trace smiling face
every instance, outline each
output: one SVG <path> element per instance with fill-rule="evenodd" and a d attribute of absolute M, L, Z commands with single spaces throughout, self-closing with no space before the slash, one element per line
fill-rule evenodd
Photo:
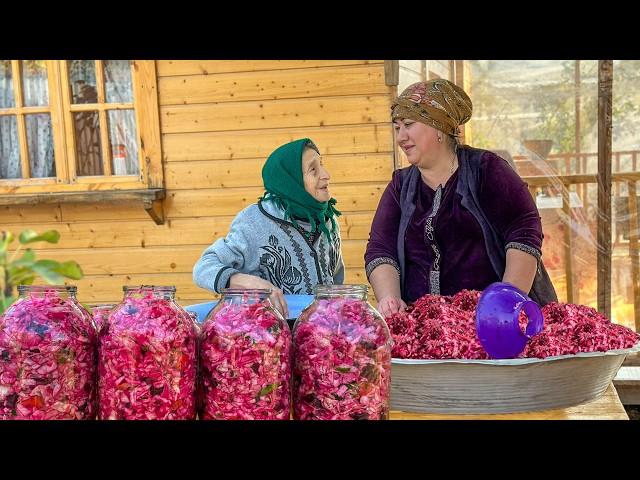
<path fill-rule="evenodd" d="M 437 156 L 441 151 L 446 142 L 438 142 L 438 135 L 445 136 L 442 132 L 426 124 L 410 119 L 405 119 L 399 118 L 393 122 L 396 133 L 396 142 L 402 149 L 406 156 L 409 163 L 418 167 L 427 167 L 432 166 Z"/>
<path fill-rule="evenodd" d="M 304 185 L 305 189 L 313 198 L 319 202 L 327 202 L 331 197 L 329 189 L 329 184 L 330 176 L 328 172 L 323 166 L 322 159 L 318 152 L 311 148 L 305 148 L 302 157 L 302 168 Z"/>

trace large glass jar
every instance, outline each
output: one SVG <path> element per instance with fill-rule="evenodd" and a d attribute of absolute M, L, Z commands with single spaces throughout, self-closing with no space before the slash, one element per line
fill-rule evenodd
<path fill-rule="evenodd" d="M 222 299 L 209 314 L 202 327 L 200 354 L 202 401 L 201 419 L 290 419 L 291 334 L 287 323 L 268 299 L 271 290 L 222 289 Z"/>
<path fill-rule="evenodd" d="M 95 415 L 95 366 L 97 342 L 95 329 L 75 300 L 76 286 L 18 286 L 19 297 L 0 320 L 0 419 L 92 419 Z"/>
<path fill-rule="evenodd" d="M 197 365 L 197 330 L 186 311 L 175 302 L 175 287 L 163 286 L 140 286 L 136 287 L 124 287 L 124 300 L 109 314 L 109 321 L 103 325 L 99 333 L 98 385 L 99 389 L 98 414 L 100 419 L 174 419 L 196 419 L 195 396 Z"/>
<path fill-rule="evenodd" d="M 367 285 L 317 285 L 314 302 L 303 311 L 294 324 L 293 335 L 294 352 L 293 393 L 294 419 L 358 419 L 388 419 L 390 387 L 391 351 L 392 342 L 389 330 L 383 318 L 367 301 Z"/>

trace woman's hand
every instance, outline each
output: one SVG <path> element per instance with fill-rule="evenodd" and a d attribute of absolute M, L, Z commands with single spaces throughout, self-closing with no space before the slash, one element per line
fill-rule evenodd
<path fill-rule="evenodd" d="M 267 289 L 272 291 L 269 298 L 274 307 L 279 310 L 286 320 L 289 314 L 286 301 L 282 290 L 276 287 L 268 281 L 256 276 L 242 273 L 236 273 L 230 277 L 229 284 L 229 288 L 256 289 Z"/>
<path fill-rule="evenodd" d="M 401 299 L 397 297 L 393 296 L 386 296 L 378 301 L 378 311 L 386 318 L 393 314 L 404 310 L 407 306 L 405 302 Z"/>

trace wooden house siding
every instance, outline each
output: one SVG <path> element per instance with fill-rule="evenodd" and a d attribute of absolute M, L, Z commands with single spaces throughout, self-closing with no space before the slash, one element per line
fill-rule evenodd
<path fill-rule="evenodd" d="M 393 135 L 389 120 L 391 88 L 385 85 L 383 61 L 164 61 L 156 61 L 157 66 L 162 160 L 166 198 L 163 203 L 165 223 L 157 226 L 140 205 L 96 204 L 64 204 L 0 207 L 0 225 L 16 233 L 27 227 L 39 231 L 56 228 L 62 234 L 59 245 L 36 245 L 39 257 L 59 260 L 76 259 L 84 269 L 85 278 L 76 282 L 79 299 L 84 302 L 113 302 L 122 299 L 122 285 L 149 284 L 176 285 L 178 301 L 184 305 L 210 300 L 212 294 L 195 286 L 192 281 L 192 267 L 206 246 L 226 233 L 233 216 L 263 193 L 260 172 L 265 158 L 277 145 L 302 137 L 311 137 L 319 147 L 332 178 L 332 193 L 344 215 L 340 217 L 347 283 L 366 283 L 363 256 L 370 224 L 379 199 L 391 176 L 393 165 Z"/>

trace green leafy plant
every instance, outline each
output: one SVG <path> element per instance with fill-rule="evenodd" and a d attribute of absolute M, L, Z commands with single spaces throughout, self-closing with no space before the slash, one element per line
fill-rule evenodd
<path fill-rule="evenodd" d="M 19 245 L 11 253 L 9 249 L 15 238 L 10 231 L 0 231 L 0 315 L 13 303 L 16 298 L 14 290 L 18 285 L 31 285 L 38 276 L 47 284 L 62 284 L 65 278 L 76 280 L 83 278 L 83 273 L 78 263 L 72 260 L 63 262 L 45 259 L 37 260 L 35 252 L 31 248 L 23 246 L 38 242 L 58 243 L 60 236 L 59 232 L 55 230 L 50 230 L 40 234 L 32 230 L 28 229 L 21 232 L 18 238 Z"/>

